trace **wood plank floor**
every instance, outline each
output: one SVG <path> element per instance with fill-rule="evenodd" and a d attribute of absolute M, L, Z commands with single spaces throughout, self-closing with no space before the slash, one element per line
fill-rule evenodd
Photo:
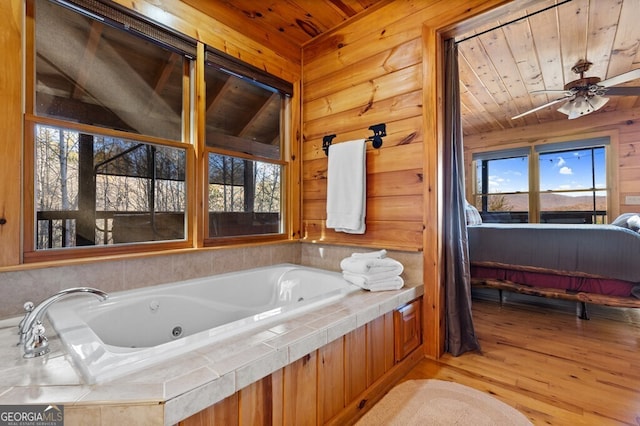
<path fill-rule="evenodd" d="M 474 297 L 473 314 L 476 331 L 482 348 L 481 353 L 468 353 L 456 358 L 446 354 L 438 361 L 424 360 L 403 379 L 433 378 L 458 382 L 489 393 L 521 411 L 536 425 L 640 425 L 640 309 L 630 309 L 589 306 L 590 320 L 580 320 L 575 314 L 575 303 L 505 294 L 505 301 L 501 306 L 497 299 L 497 292 L 492 292 L 492 299 Z"/>

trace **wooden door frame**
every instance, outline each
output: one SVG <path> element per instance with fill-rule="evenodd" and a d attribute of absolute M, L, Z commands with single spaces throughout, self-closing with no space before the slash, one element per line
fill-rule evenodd
<path fill-rule="evenodd" d="M 445 172 L 442 155 L 444 143 L 444 104 L 443 100 L 444 84 L 444 41 L 462 34 L 487 23 L 496 21 L 501 17 L 538 4 L 542 0 L 529 0 L 516 2 L 509 0 L 469 0 L 452 3 L 446 12 L 435 14 L 423 22 L 422 40 L 423 44 L 423 117 L 424 139 L 424 204 L 425 218 L 423 238 L 423 279 L 424 283 L 423 318 L 423 336 L 425 356 L 438 359 L 444 352 L 446 335 L 443 260 L 443 195 L 442 178 Z"/>

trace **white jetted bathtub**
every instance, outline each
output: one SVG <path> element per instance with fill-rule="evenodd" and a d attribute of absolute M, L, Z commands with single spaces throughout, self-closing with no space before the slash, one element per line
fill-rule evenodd
<path fill-rule="evenodd" d="M 104 382 L 147 367 L 173 356 L 180 355 L 257 326 L 281 320 L 287 317 L 336 300 L 361 289 L 345 281 L 339 273 L 289 264 L 282 264 L 110 294 L 108 300 L 103 302 L 88 297 L 72 298 L 58 302 L 48 309 L 49 318 L 69 354 L 88 383 Z"/>

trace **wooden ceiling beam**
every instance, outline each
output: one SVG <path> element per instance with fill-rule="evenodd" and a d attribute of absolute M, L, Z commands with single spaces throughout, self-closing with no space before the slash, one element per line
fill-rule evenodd
<path fill-rule="evenodd" d="M 166 87 L 170 77 L 177 65 L 182 63 L 183 56 L 171 51 L 167 60 L 164 65 L 159 68 L 155 82 L 153 85 L 152 90 L 154 94 L 159 95 L 163 92 Z M 154 97 L 149 97 L 145 110 L 148 112 L 153 106 L 155 102 Z"/>
<path fill-rule="evenodd" d="M 80 98 L 85 92 L 85 86 L 89 78 L 91 69 L 92 69 L 91 65 L 94 61 L 96 52 L 101 39 L 104 26 L 102 23 L 92 20 L 88 38 L 83 54 L 82 62 L 83 66 L 79 68 L 79 73 L 75 80 L 75 85 L 71 97 L 74 98 Z"/>
<path fill-rule="evenodd" d="M 228 75 L 224 84 L 217 93 L 213 94 L 207 93 L 206 108 L 206 112 L 207 114 L 211 111 L 217 108 L 217 107 L 224 99 L 227 93 L 231 91 L 233 84 L 233 79 Z"/>
<path fill-rule="evenodd" d="M 278 93 L 274 93 L 269 97 L 265 99 L 265 100 L 258 110 L 245 125 L 240 131 L 237 136 L 241 137 L 245 137 L 251 130 L 254 124 L 256 124 L 259 120 L 263 118 L 263 113 L 268 110 L 271 103 L 274 99 L 279 99 L 280 95 Z"/>

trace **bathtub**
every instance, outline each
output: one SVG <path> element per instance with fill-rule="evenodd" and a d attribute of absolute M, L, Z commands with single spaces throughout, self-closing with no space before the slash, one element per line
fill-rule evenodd
<path fill-rule="evenodd" d="M 90 297 L 74 297 L 56 303 L 49 308 L 48 317 L 68 353 L 87 384 L 102 383 L 148 367 L 172 357 L 187 353 L 256 327 L 268 325 L 336 300 L 361 289 L 345 281 L 339 273 L 289 264 L 282 264 L 133 290 L 111 293 L 107 301 L 102 302 Z"/>

